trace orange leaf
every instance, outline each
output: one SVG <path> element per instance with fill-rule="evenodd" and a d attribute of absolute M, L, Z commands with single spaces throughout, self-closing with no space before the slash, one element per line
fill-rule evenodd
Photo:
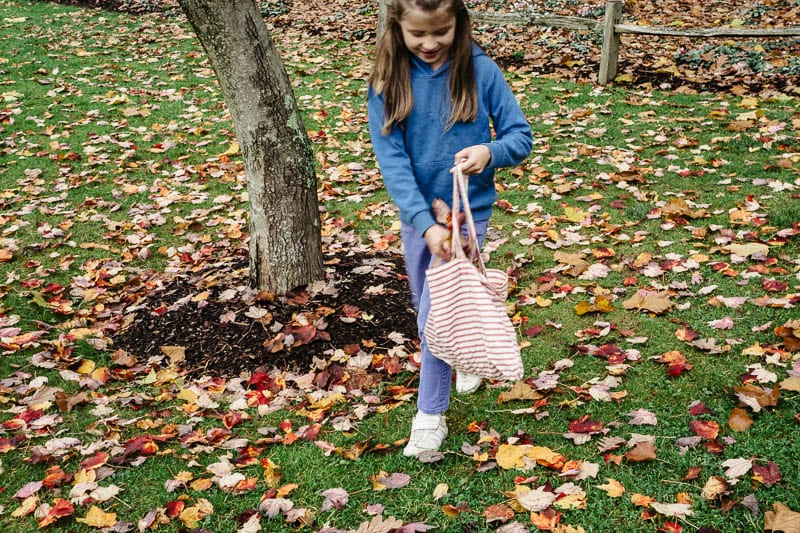
<path fill-rule="evenodd" d="M 740 408 L 734 408 L 729 415 L 728 424 L 731 429 L 741 432 L 747 430 L 752 425 L 754 421 L 744 409 Z"/>
<path fill-rule="evenodd" d="M 60 518 L 73 515 L 74 510 L 73 505 L 67 500 L 60 498 L 56 498 L 53 506 L 51 506 L 46 516 L 42 517 L 38 523 L 38 527 L 42 528 L 54 523 Z"/>
<path fill-rule="evenodd" d="M 634 505 L 647 508 L 653 503 L 657 501 L 654 498 L 640 494 L 641 493 L 636 493 L 631 496 L 631 501 Z"/>
<path fill-rule="evenodd" d="M 483 515 L 487 522 L 499 521 L 504 523 L 514 517 L 515 513 L 511 508 L 503 504 L 496 504 L 488 507 L 483 511 Z"/>
<path fill-rule="evenodd" d="M 692 420 L 690 423 L 690 427 L 695 434 L 705 439 L 713 440 L 718 436 L 720 427 L 716 421 Z"/>

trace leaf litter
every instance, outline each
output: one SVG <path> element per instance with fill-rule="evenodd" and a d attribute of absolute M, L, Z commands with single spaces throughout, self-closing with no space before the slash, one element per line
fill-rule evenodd
<path fill-rule="evenodd" d="M 247 288 L 245 251 L 207 245 L 179 256 L 167 273 L 142 272 L 126 279 L 121 263 L 90 261 L 71 289 L 85 296 L 109 286 L 102 301 L 106 308 L 93 326 L 77 319 L 67 326 L 68 332 L 31 358 L 33 367 L 54 368 L 81 390 L 69 394 L 27 368 L 1 380 L 3 403 L 14 402 L 0 434 L 0 453 L 23 452 L 25 462 L 49 465 L 44 477 L 13 488 L 14 507 L 0 512 L 16 518 L 34 515 L 41 529 L 73 519 L 92 528 L 143 531 L 173 521 L 194 529 L 216 513 L 204 490 L 239 496 L 267 486 L 257 507 L 237 517 L 243 531 L 259 531 L 261 518 L 280 518 L 294 525 L 313 524 L 316 510 L 301 508 L 291 498 L 296 485 L 283 482 L 279 466 L 263 456 L 264 446 L 312 443 L 325 455 L 352 462 L 367 453 L 397 452 L 400 443 L 378 443 L 366 438 L 341 447 L 324 440 L 323 427 L 348 432 L 369 415 L 386 412 L 413 399 L 414 389 L 401 385 L 388 386 L 380 396 L 370 389 L 384 379 L 417 371 L 415 328 L 393 235 L 374 235 L 372 246 L 361 246 L 340 228 L 334 228 L 335 239 L 327 241 L 326 280 L 284 296 L 258 293 Z M 538 207 L 500 203 L 504 211 L 531 217 L 526 243 L 554 250 L 554 266 L 530 287 L 521 286 L 519 305 L 546 307 L 567 296 L 580 297 L 575 314 L 609 313 L 621 307 L 632 313 L 667 316 L 692 297 L 707 297 L 710 308 L 738 309 L 746 306 L 792 308 L 800 302 L 786 281 L 788 272 L 769 252 L 796 238 L 798 225 L 759 232 L 767 220 L 756 197 L 743 197 L 740 207 L 729 212 L 730 227 L 701 226 L 710 209 L 682 197 L 656 202 L 646 218 L 659 219 L 665 232 L 684 229 L 699 242 L 714 241 L 689 258 L 668 252 L 673 240 L 661 240 L 635 259 L 615 256 L 613 240 L 646 241 L 646 231 L 627 235 L 598 215 L 597 187 L 569 174 L 553 176 L 531 163 L 530 196 L 565 200 L 564 209 L 546 220 Z M 673 442 L 682 452 L 698 446 L 718 460 L 702 480 L 700 496 L 727 512 L 736 503 L 758 512 L 759 500 L 751 493 L 738 502 L 731 489 L 739 480 L 756 488 L 784 482 L 781 466 L 765 458 L 721 458 L 735 439 L 726 429 L 741 433 L 798 387 L 798 321 L 762 326 L 757 331 L 773 332 L 779 339 L 742 350 L 759 362 L 749 365 L 730 392 L 739 404 L 728 413 L 713 413 L 701 402 L 692 404 L 684 435 Z M 448 518 L 479 513 L 509 532 L 527 527 L 514 521 L 521 509 L 531 512 L 521 520 L 544 530 L 580 530 L 562 522 L 562 510 L 587 508 L 587 494 L 577 483 L 598 477 L 602 465 L 569 457 L 535 442 L 534 434 L 501 435 L 484 420 L 468 426 L 476 440 L 461 447 L 479 474 L 496 468 L 520 471 L 514 488 L 483 511 L 454 501 L 440 507 Z M 164 486 L 166 494 L 189 488 L 195 495 L 177 497 L 128 523 L 108 506 L 123 489 L 113 483 L 115 470 L 136 467 L 171 451 L 177 445 L 191 457 L 212 448 L 220 453 L 204 471 L 178 472 Z M 623 400 L 626 370 L 644 360 L 640 351 L 622 345 L 648 342 L 614 323 L 600 321 L 576 334 L 580 342 L 570 347 L 574 356 L 589 355 L 607 360 L 608 374 L 567 387 L 578 398 L 571 403 Z M 635 61 L 644 74 L 638 83 L 724 89 L 734 94 L 797 87 L 791 76 L 773 79 L 720 64 L 688 76 L 681 66 L 649 52 Z M 665 446 L 650 435 L 613 436 L 625 423 L 594 419 L 588 414 L 565 421 L 563 437 L 580 446 L 593 442 L 607 467 L 625 462 L 640 467 L 659 460 Z M 541 369 L 498 396 L 519 414 L 547 417 L 550 396 L 567 388 L 560 378 L 575 362 L 566 358 Z M 336 21 L 315 15 L 315 2 L 295 4 L 270 21 L 278 27 L 349 40 L 372 40 L 366 13 Z M 704 338 L 682 323 L 674 336 L 695 352 L 674 350 L 649 359 L 667 365 L 668 380 L 691 376 L 697 352 L 720 355 L 730 351 L 737 340 Z M 689 495 L 680 492 L 671 503 L 634 492 L 630 502 L 643 508 L 643 521 L 659 515 L 684 520 L 695 513 Z M 25 331 L 13 315 L 2 316 L 3 349 L 14 352 L 35 346 L 53 332 L 49 327 Z M 33 304 L 69 317 L 75 312 L 65 288 L 25 279 Z M 152 409 L 150 390 L 159 394 L 157 401 L 175 400 L 191 419 L 177 426 L 156 416 L 119 418 L 117 408 Z M 697 271 L 706 264 L 713 274 L 756 282 L 768 297 L 720 295 Z M 644 172 L 625 163 L 614 173 L 597 177 L 600 184 L 616 187 L 637 200 L 646 200 Z M 594 66 L 561 45 L 560 56 L 540 69 L 572 79 L 590 79 Z M 495 44 L 502 65 L 525 72 L 531 58 L 548 54 L 529 42 L 524 61 L 514 53 L 521 39 L 507 33 Z M 433 526 L 381 516 L 382 506 L 375 504 L 357 531 L 425 531 Z M 116 244 L 127 244 L 141 257 L 148 255 L 149 234 L 134 226 L 103 220 Z M 768 150 L 784 125 L 761 122 L 756 111 L 729 123 L 730 132 L 758 130 L 757 137 Z M 304 421 L 282 420 L 277 427 L 259 427 L 257 443 L 238 434 L 239 423 L 287 408 Z M 96 419 L 81 438 L 57 436 L 66 414 L 85 407 Z M 798 513 L 776 501 L 763 522 L 767 531 L 795 528 Z M 73 356 L 72 343 L 83 339 L 101 349 L 114 347 L 107 366 Z M 401 490 L 413 481 L 409 474 L 380 472 L 371 477 L 372 491 Z M 350 194 L 336 185 L 345 178 L 329 151 L 322 197 Z M 321 491 L 318 504 L 332 511 L 350 506 L 349 493 L 338 487 Z M 657 414 L 643 408 L 628 411 L 628 426 L 659 426 Z M 606 476 L 592 487 L 621 499 L 630 488 Z M 691 135 L 658 138 L 652 140 L 682 150 L 698 147 Z M 36 228 L 43 239 L 61 240 L 70 227 L 43 224 Z M 573 119 L 583 129 L 580 113 L 553 123 L 553 133 L 571 135 Z M 597 285 L 617 270 L 626 272 L 625 286 L 607 290 Z M 759 185 L 796 198 L 792 183 L 773 180 Z M 706 323 L 716 331 L 727 331 L 737 324 L 728 314 Z M 144 392 L 122 391 L 111 399 L 103 394 L 120 383 L 144 386 Z M 602 147 L 573 146 L 581 156 L 608 157 Z M 592 225 L 604 229 L 604 238 L 590 242 L 581 232 Z M 363 194 L 375 189 L 375 174 L 358 178 Z M 63 145 L 50 146 L 66 161 L 81 157 Z M 524 329 L 532 336 L 561 325 L 549 322 Z M 664 283 L 664 276 L 686 273 L 692 283 Z M 695 171 L 675 165 L 666 172 L 689 179 Z M 29 171 L 24 185 L 42 187 L 36 171 Z M 792 170 L 791 155 L 781 158 L 775 169 Z M 18 251 L 4 246 L 0 261 L 11 261 Z M 125 107 L 125 117 L 149 112 L 144 108 Z M 424 458 L 425 462 L 443 461 L 447 456 L 442 451 Z M 560 250 L 576 244 L 587 248 L 573 255 Z M 152 148 L 161 154 L 172 147 L 169 140 Z M 126 430 L 126 438 L 92 440 L 95 435 L 117 436 Z M 114 251 L 109 244 L 86 243 L 87 247 Z M 680 524 L 665 521 L 663 530 L 680 531 Z M 668 74 L 647 73 L 654 61 Z M 164 224 L 155 213 L 139 221 Z M 724 166 L 726 161 L 701 161 L 697 165 Z M 242 237 L 237 226 L 226 230 L 233 239 Z M 603 131 L 588 129 L 587 138 L 601 138 Z M 97 327 L 112 335 L 113 344 L 105 342 Z M 642 11 L 638 17 L 658 22 L 656 15 Z M 45 197 L 38 205 L 56 205 L 57 198 Z M 369 207 L 375 213 L 392 210 L 382 204 Z M 140 190 L 133 184 L 122 185 L 125 194 Z M 239 469 L 261 467 L 260 477 Z M 147 2 L 125 2 L 128 8 L 143 7 Z M 658 105 L 633 98 L 630 105 Z M 234 197 L 218 197 L 220 209 Z M 658 122 L 644 110 L 640 118 Z M 719 181 L 735 191 L 735 181 Z M 78 455 L 80 462 L 58 465 Z M 163 205 L 174 199 L 164 190 Z M 635 58 L 639 48 L 625 44 Z M 585 207 L 566 205 L 573 198 Z"/>

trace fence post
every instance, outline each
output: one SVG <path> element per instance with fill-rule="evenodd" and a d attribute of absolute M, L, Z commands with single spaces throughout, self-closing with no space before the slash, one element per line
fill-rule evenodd
<path fill-rule="evenodd" d="M 388 20 L 388 12 L 391 5 L 391 0 L 378 0 L 379 4 L 378 13 L 377 36 L 377 42 L 380 42 L 384 32 L 385 32 Z"/>
<path fill-rule="evenodd" d="M 615 25 L 620 22 L 622 14 L 623 4 L 623 0 L 607 0 L 606 7 L 602 28 L 602 44 L 601 57 L 598 78 L 599 84 L 605 85 L 616 76 L 618 64 L 618 57 L 620 42 L 619 34 L 615 30 Z"/>

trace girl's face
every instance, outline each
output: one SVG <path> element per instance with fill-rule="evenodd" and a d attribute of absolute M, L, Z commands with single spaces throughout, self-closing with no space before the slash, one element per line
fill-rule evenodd
<path fill-rule="evenodd" d="M 411 53 L 429 65 L 435 70 L 442 66 L 448 60 L 450 48 L 453 44 L 456 24 L 455 16 L 446 8 L 441 8 L 435 11 L 425 11 L 417 8 L 413 8 L 406 12 L 400 23 L 404 43 Z"/>

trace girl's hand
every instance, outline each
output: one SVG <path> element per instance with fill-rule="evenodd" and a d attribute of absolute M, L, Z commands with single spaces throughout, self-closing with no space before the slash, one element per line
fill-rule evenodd
<path fill-rule="evenodd" d="M 436 224 L 426 230 L 423 236 L 432 255 L 445 261 L 449 260 L 451 256 L 451 252 L 450 231 L 445 226 Z"/>
<path fill-rule="evenodd" d="M 454 165 L 461 165 L 463 174 L 478 174 L 484 171 L 491 160 L 491 153 L 488 146 L 482 144 L 467 147 L 455 154 Z"/>

